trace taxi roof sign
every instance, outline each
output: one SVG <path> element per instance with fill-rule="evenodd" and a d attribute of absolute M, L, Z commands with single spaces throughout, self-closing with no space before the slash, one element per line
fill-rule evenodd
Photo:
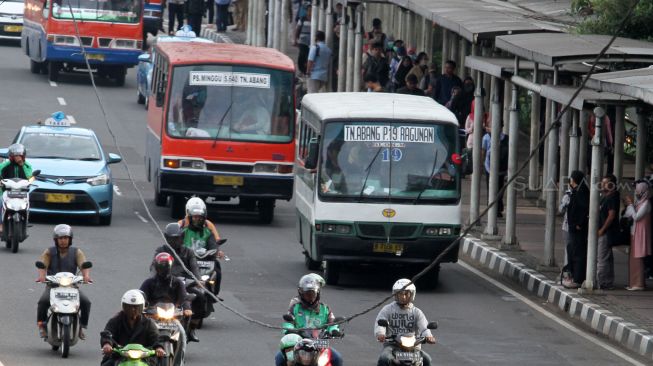
<path fill-rule="evenodd" d="M 44 124 L 45 126 L 56 127 L 69 127 L 71 126 L 71 122 L 70 120 L 66 118 L 60 119 L 49 118 L 45 120 Z"/>

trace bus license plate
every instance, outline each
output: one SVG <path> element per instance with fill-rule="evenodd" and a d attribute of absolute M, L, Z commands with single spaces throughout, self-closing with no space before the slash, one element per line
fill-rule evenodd
<path fill-rule="evenodd" d="M 73 194 L 68 194 L 50 193 L 46 193 L 45 196 L 45 201 L 51 203 L 70 203 L 75 200 L 75 195 Z"/>
<path fill-rule="evenodd" d="M 402 362 L 400 361 L 405 361 L 414 362 L 419 360 L 419 356 L 417 352 L 396 352 L 395 355 L 396 360 Z"/>
<path fill-rule="evenodd" d="M 87 59 L 89 60 L 104 61 L 105 59 L 105 58 L 104 54 L 87 54 Z"/>
<path fill-rule="evenodd" d="M 22 31 L 22 26 L 18 25 L 5 25 L 4 27 L 4 31 L 7 32 L 18 33 Z"/>
<path fill-rule="evenodd" d="M 378 253 L 390 253 L 394 254 L 403 252 L 404 248 L 404 244 L 386 243 L 374 243 L 373 248 L 373 252 Z"/>
<path fill-rule="evenodd" d="M 243 186 L 244 184 L 244 178 L 241 176 L 213 176 L 213 184 L 215 185 L 236 186 Z"/>

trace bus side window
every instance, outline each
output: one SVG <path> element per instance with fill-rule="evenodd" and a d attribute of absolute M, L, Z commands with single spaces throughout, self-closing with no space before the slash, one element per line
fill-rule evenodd
<path fill-rule="evenodd" d="M 159 65 L 157 85 L 156 94 L 156 103 L 157 107 L 162 107 L 165 99 L 165 93 L 167 81 L 167 62 L 161 57 L 156 57 L 159 61 L 157 64 Z"/>
<path fill-rule="evenodd" d="M 49 16 L 49 12 L 50 0 L 45 0 L 43 3 L 42 15 L 44 19 L 47 19 Z"/>

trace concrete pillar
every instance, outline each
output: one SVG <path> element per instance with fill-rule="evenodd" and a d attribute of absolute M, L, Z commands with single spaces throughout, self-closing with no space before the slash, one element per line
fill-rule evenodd
<path fill-rule="evenodd" d="M 559 135 L 559 127 L 553 127 L 548 137 L 548 155 L 546 158 L 548 162 L 548 167 L 546 180 L 542 190 L 546 192 L 546 208 L 544 253 L 542 265 L 549 267 L 554 267 L 556 263 L 554 250 L 555 246 L 556 218 L 558 203 L 556 200 L 557 192 L 555 177 L 558 170 L 558 158 L 557 154 Z M 554 65 L 554 85 L 558 85 L 558 67 Z M 555 104 L 552 104 L 552 120 L 555 120 L 556 110 Z"/>
<path fill-rule="evenodd" d="M 637 108 L 637 119 L 636 160 L 636 165 L 635 178 L 636 180 L 644 178 L 647 155 L 647 130 L 645 110 L 641 108 Z"/>
<path fill-rule="evenodd" d="M 495 201 L 497 197 L 499 183 L 500 149 L 501 125 L 498 123 L 493 123 L 491 127 L 491 134 L 490 173 L 488 193 L 488 205 Z M 501 107 L 500 100 L 499 79 L 493 76 L 491 79 L 491 107 L 492 121 L 498 121 Z M 485 234 L 490 235 L 498 235 L 497 217 L 498 212 L 498 201 L 489 209 L 487 217 L 487 224 L 485 230 Z"/>
<path fill-rule="evenodd" d="M 356 28 L 354 53 L 353 76 L 353 86 L 352 91 L 357 92 L 361 91 L 361 69 L 362 55 L 363 33 L 363 24 L 362 24 L 364 8 L 362 4 L 356 7 Z"/>
<path fill-rule="evenodd" d="M 479 71 L 475 70 L 472 70 L 472 77 L 474 80 L 475 85 L 477 86 L 479 85 L 481 76 Z M 475 43 L 472 43 L 471 51 L 471 55 L 474 56 L 478 56 L 479 54 L 479 45 Z"/>
<path fill-rule="evenodd" d="M 463 37 L 459 37 L 459 48 L 458 69 L 457 67 L 459 77 L 462 79 L 469 75 L 469 69 L 465 67 L 465 59 L 469 52 L 469 44 L 467 40 Z"/>
<path fill-rule="evenodd" d="M 451 31 L 450 36 L 450 52 L 449 59 L 454 61 L 456 63 L 459 57 L 459 36 Z M 458 74 L 460 69 L 462 68 L 462 65 L 457 65 L 457 68 L 456 73 Z M 489 88 L 485 90 L 487 91 L 485 92 L 489 92 Z"/>
<path fill-rule="evenodd" d="M 314 0 L 312 1 L 311 24 L 311 34 L 310 45 L 314 45 L 318 29 L 319 21 L 319 7 L 320 9 L 319 2 L 321 0 Z"/>
<path fill-rule="evenodd" d="M 340 35 L 339 50 L 338 73 L 338 87 L 337 91 L 342 92 L 346 91 L 347 59 L 347 43 L 348 27 L 346 19 L 347 7 L 343 6 L 341 15 L 342 21 L 340 25 Z"/>
<path fill-rule="evenodd" d="M 442 28 L 442 57 L 441 61 L 440 68 L 443 71 L 440 73 L 443 73 L 445 63 L 449 58 L 450 49 L 449 51 L 450 43 L 450 33 L 448 29 Z M 480 71 L 479 74 L 481 74 Z"/>
<path fill-rule="evenodd" d="M 353 76 L 355 72 L 359 72 L 361 70 L 354 70 L 354 54 L 355 48 L 354 23 L 355 15 L 353 6 L 347 6 L 349 15 L 351 21 L 349 22 L 347 38 L 347 56 L 346 91 L 351 93 L 353 90 Z"/>
<path fill-rule="evenodd" d="M 589 214 L 588 237 L 587 266 L 586 264 L 586 279 L 582 285 L 583 290 L 592 291 L 595 287 L 596 267 L 599 223 L 599 202 L 600 198 L 599 185 L 602 178 L 601 174 L 603 162 L 602 129 L 602 122 L 605 112 L 602 108 L 598 107 L 593 110 L 596 117 L 594 138 L 592 141 L 592 157 L 590 175 L 590 191 Z"/>
<path fill-rule="evenodd" d="M 247 16 L 247 20 L 246 35 L 245 44 L 248 45 L 252 44 L 252 32 L 253 24 L 251 21 L 252 12 L 254 7 L 253 0 L 248 7 Z"/>
<path fill-rule="evenodd" d="M 509 140 L 509 151 L 508 172 L 506 178 L 509 179 L 516 175 L 518 167 L 518 151 L 519 129 L 519 108 L 518 87 L 513 82 L 512 87 L 512 103 L 510 113 Z M 517 192 L 515 186 L 517 182 L 513 182 L 507 186 L 506 193 L 506 203 L 505 207 L 506 213 L 506 225 L 505 234 L 503 240 L 503 244 L 515 246 L 518 245 L 516 233 L 517 197 Z M 515 57 L 515 75 L 519 69 L 519 57 Z"/>
<path fill-rule="evenodd" d="M 266 20 L 266 5 L 264 0 L 258 0 L 257 5 L 257 23 L 258 21 L 257 30 L 257 46 L 261 47 L 265 47 L 266 43 L 266 26 L 265 28 Z"/>
<path fill-rule="evenodd" d="M 334 35 L 333 28 L 334 30 L 333 17 L 333 0 L 327 0 L 326 18 L 325 31 L 325 42 L 330 49 L 334 52 L 333 45 L 333 39 Z M 335 60 L 332 58 L 329 64 L 329 68 L 327 84 L 325 90 L 328 91 L 332 91 L 333 69 L 332 65 Z"/>
<path fill-rule="evenodd" d="M 580 126 L 581 134 L 579 143 L 578 166 L 580 171 L 586 172 L 587 170 L 588 145 L 589 141 L 588 136 L 589 136 L 588 131 L 589 111 L 583 109 L 580 113 Z"/>
<path fill-rule="evenodd" d="M 289 17 L 288 8 L 290 5 L 290 0 L 281 0 L 281 10 L 280 14 L 281 18 L 280 25 L 280 33 L 279 50 L 284 54 L 287 52 L 289 40 L 288 34 L 289 30 L 289 24 L 290 20 Z"/>
<path fill-rule="evenodd" d="M 556 202 L 559 202 L 565 192 L 568 181 L 568 160 L 570 145 L 570 128 L 572 116 L 571 117 L 572 111 L 570 108 L 562 117 L 561 122 L 559 147 L 560 145 L 560 151 L 558 183 L 558 191 L 556 199 Z"/>
<path fill-rule="evenodd" d="M 483 76 L 483 88 L 487 91 L 489 91 L 491 82 L 489 73 Z M 487 57 L 491 57 L 492 55 L 492 48 L 485 45 L 482 50 L 483 56 Z M 508 134 L 507 133 L 508 124 L 507 117 L 503 119 L 506 123 L 504 125 L 504 133 Z M 489 98 L 486 98 L 485 103 L 486 110 L 489 106 Z M 505 112 L 508 113 L 508 111 Z"/>
<path fill-rule="evenodd" d="M 616 177 L 618 182 L 621 182 L 623 175 L 624 150 L 625 128 L 625 110 L 624 106 L 616 106 L 615 130 L 614 139 L 614 158 L 613 173 Z"/>
<path fill-rule="evenodd" d="M 275 4 L 275 0 L 267 0 L 267 15 L 266 19 L 267 23 L 266 32 L 267 36 L 266 37 L 266 47 L 270 48 L 274 48 L 274 35 L 275 13 L 276 8 Z"/>
<path fill-rule="evenodd" d="M 326 21 L 326 11 L 325 7 L 326 3 L 326 0 L 320 0 L 318 8 L 319 8 L 318 25 L 318 30 L 323 31 L 325 31 Z"/>
<path fill-rule="evenodd" d="M 531 101 L 530 148 L 531 151 L 537 147 L 540 137 L 540 105 L 541 98 L 539 93 L 532 92 Z M 529 190 L 535 191 L 540 189 L 539 162 L 539 154 L 529 161 Z M 534 62 L 533 79 L 533 83 L 537 84 L 539 75 L 539 64 Z"/>
<path fill-rule="evenodd" d="M 543 145 L 543 161 L 541 193 L 541 200 L 546 202 L 546 191 L 549 167 L 548 162 L 548 151 L 549 143 L 548 145 L 548 138 Z M 545 99 L 545 108 L 544 131 L 548 131 L 551 125 L 552 117 L 552 101 L 549 99 Z M 551 79 L 547 78 L 547 85 L 552 85 Z"/>
<path fill-rule="evenodd" d="M 483 164 L 481 161 L 481 150 L 483 131 L 483 124 L 482 120 L 484 111 L 482 94 L 481 93 L 481 84 L 479 83 L 476 88 L 475 97 L 474 129 L 473 134 L 473 171 L 471 184 L 470 207 L 470 211 L 469 224 L 473 223 L 479 217 L 480 209 L 480 195 Z M 482 74 L 479 70 L 478 74 L 482 77 Z"/>
<path fill-rule="evenodd" d="M 503 98 L 503 104 L 502 113 L 500 117 L 503 121 L 503 133 L 507 135 L 509 134 L 510 118 L 510 111 L 512 103 L 512 84 L 509 80 L 504 83 Z"/>
<path fill-rule="evenodd" d="M 270 0 L 274 2 L 275 11 L 274 9 L 274 15 L 273 40 L 273 47 L 279 51 L 281 47 L 280 45 L 281 39 L 281 23 L 283 22 L 282 17 L 282 0 L 272 0 Z"/>
<path fill-rule="evenodd" d="M 433 24 L 431 20 L 426 18 L 425 23 L 425 28 L 423 31 L 425 34 L 425 52 L 430 56 L 428 57 L 432 58 L 433 52 Z"/>
<path fill-rule="evenodd" d="M 568 158 L 568 176 L 571 176 L 572 171 L 578 170 L 578 164 L 579 142 L 579 116 L 580 112 L 577 110 L 573 110 L 572 115 L 572 122 L 570 131 L 569 136 L 570 140 L 570 144 Z"/>

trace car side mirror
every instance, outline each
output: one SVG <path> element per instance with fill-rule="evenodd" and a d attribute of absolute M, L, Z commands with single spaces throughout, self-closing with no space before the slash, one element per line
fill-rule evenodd
<path fill-rule="evenodd" d="M 141 62 L 151 63 L 150 54 L 148 53 L 144 53 L 138 56 L 138 61 Z"/>
<path fill-rule="evenodd" d="M 304 162 L 305 168 L 311 170 L 316 168 L 317 166 L 319 155 L 319 143 L 317 138 L 313 138 L 309 141 L 308 148 L 308 154 Z"/>
<path fill-rule="evenodd" d="M 84 262 L 83 262 L 81 266 L 82 269 L 89 269 L 93 267 L 92 262 L 88 261 Z"/>
<path fill-rule="evenodd" d="M 295 319 L 293 315 L 289 314 L 284 314 L 283 316 L 283 320 L 290 323 L 294 323 Z"/>
<path fill-rule="evenodd" d="M 109 153 L 109 158 L 107 162 L 108 164 L 112 164 L 121 162 L 122 160 L 121 156 L 113 153 Z"/>
<path fill-rule="evenodd" d="M 32 172 L 32 176 L 35 177 L 39 176 L 41 174 L 41 170 L 37 170 L 39 169 L 35 170 Z"/>
<path fill-rule="evenodd" d="M 389 324 L 387 320 L 385 319 L 380 319 L 377 321 L 377 325 L 383 327 L 388 327 Z"/>
<path fill-rule="evenodd" d="M 8 148 L 1 148 L 0 151 L 0 157 L 4 158 L 8 158 Z"/>
<path fill-rule="evenodd" d="M 46 265 L 41 261 L 36 261 L 35 264 L 36 268 L 41 269 L 46 269 Z"/>
<path fill-rule="evenodd" d="M 427 324 L 427 329 L 434 330 L 438 328 L 438 323 L 434 321 L 435 322 L 431 322 Z"/>

